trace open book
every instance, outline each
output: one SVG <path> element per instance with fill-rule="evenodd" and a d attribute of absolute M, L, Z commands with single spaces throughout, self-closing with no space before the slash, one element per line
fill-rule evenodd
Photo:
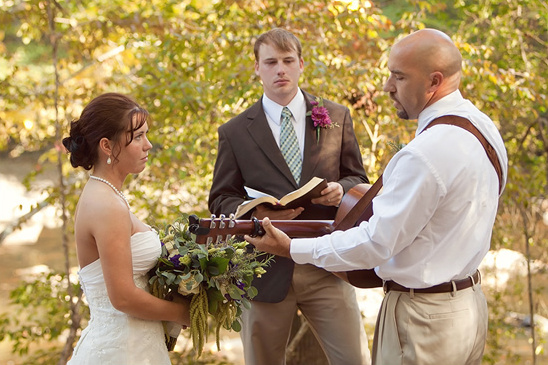
<path fill-rule="evenodd" d="M 309 204 L 311 199 L 321 196 L 321 191 L 327 187 L 327 180 L 322 178 L 314 177 L 307 183 L 298 189 L 287 194 L 278 200 L 278 199 L 270 195 L 248 187 L 244 187 L 248 196 L 253 199 L 246 201 L 239 205 L 235 214 L 236 218 L 241 217 L 260 204 L 268 204 L 270 209 L 291 209 L 303 206 Z"/>

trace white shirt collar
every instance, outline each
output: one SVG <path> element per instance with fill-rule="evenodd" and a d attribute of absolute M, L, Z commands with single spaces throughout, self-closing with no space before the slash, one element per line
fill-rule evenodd
<path fill-rule="evenodd" d="M 426 108 L 419 114 L 416 135 L 420 134 L 422 131 L 432 120 L 444 115 L 447 115 L 448 112 L 458 109 L 458 105 L 467 102 L 462 96 L 459 90 L 455 90 L 455 91 L 445 96 L 431 105 Z"/>
<path fill-rule="evenodd" d="M 306 113 L 306 104 L 304 96 L 300 88 L 299 89 L 295 96 L 290 102 L 287 106 L 293 115 L 294 119 L 297 123 L 301 120 L 303 120 Z M 266 94 L 263 94 L 262 102 L 265 113 L 275 124 L 279 126 L 281 122 L 281 116 L 282 110 L 284 106 L 280 105 L 268 98 Z"/>

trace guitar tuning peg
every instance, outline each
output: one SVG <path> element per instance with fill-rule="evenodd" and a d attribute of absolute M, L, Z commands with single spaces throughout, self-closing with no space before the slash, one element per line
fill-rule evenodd
<path fill-rule="evenodd" d="M 189 218 L 189 230 L 192 234 L 193 233 L 198 229 L 199 229 L 199 225 L 200 219 L 195 215 L 190 215 Z"/>
<path fill-rule="evenodd" d="M 235 222 L 236 218 L 234 213 L 231 213 L 229 216 L 230 221 L 229 222 L 229 228 L 233 228 L 235 226 Z"/>
<path fill-rule="evenodd" d="M 200 219 L 199 218 L 197 215 L 193 214 L 188 217 L 190 226 L 191 225 L 195 225 L 199 224 Z"/>
<path fill-rule="evenodd" d="M 219 227 L 220 228 L 222 229 L 225 228 L 225 223 L 224 221 L 226 217 L 224 214 L 221 214 L 219 220 L 220 218 Z"/>
<path fill-rule="evenodd" d="M 216 216 L 215 214 L 211 214 L 211 217 L 210 228 L 214 229 L 216 227 L 216 223 L 215 222 Z"/>

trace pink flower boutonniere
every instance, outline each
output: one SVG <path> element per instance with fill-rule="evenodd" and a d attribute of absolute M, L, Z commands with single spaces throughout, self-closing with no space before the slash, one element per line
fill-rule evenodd
<path fill-rule="evenodd" d="M 316 129 L 317 143 L 319 143 L 320 137 L 320 128 L 331 129 L 335 127 L 340 127 L 337 123 L 332 121 L 329 115 L 329 111 L 323 105 L 323 99 L 319 97 L 317 101 L 310 101 L 313 106 L 312 110 L 307 113 L 306 115 L 311 117 L 312 120 Z"/>

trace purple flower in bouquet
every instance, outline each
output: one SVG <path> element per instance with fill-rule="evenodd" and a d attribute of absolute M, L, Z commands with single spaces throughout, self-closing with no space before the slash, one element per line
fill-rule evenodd
<path fill-rule="evenodd" d="M 177 268 L 181 267 L 181 265 L 180 260 L 182 256 L 178 254 L 174 254 L 176 255 L 173 255 L 168 258 L 171 263 Z"/>
<path fill-rule="evenodd" d="M 305 115 L 310 116 L 313 122 L 315 128 L 316 126 L 317 143 L 319 143 L 320 137 L 320 128 L 328 129 L 332 129 L 334 126 L 339 127 L 339 125 L 331 120 L 328 109 L 324 107 L 322 98 L 318 98 L 318 100 L 310 101 L 313 106 L 312 110 Z"/>

